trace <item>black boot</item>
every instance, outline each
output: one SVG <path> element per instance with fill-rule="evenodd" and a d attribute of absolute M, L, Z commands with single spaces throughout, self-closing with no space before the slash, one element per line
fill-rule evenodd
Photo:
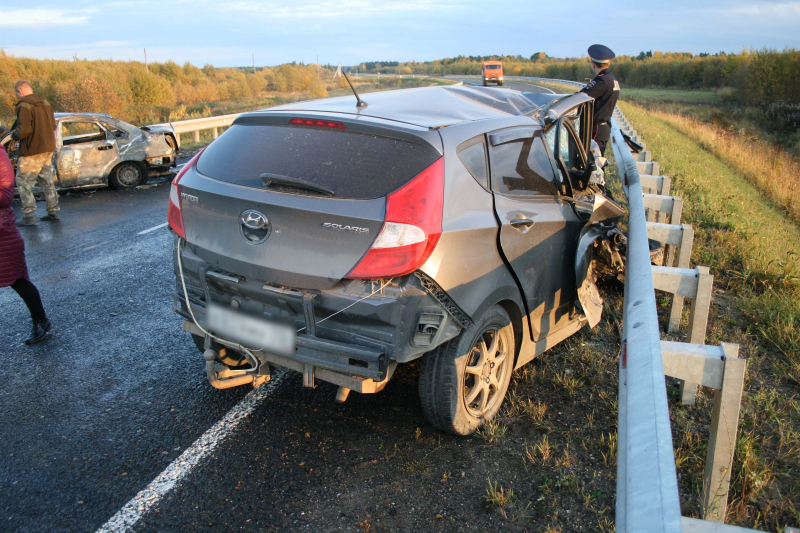
<path fill-rule="evenodd" d="M 32 328 L 31 335 L 25 340 L 25 344 L 29 345 L 37 343 L 41 341 L 45 338 L 47 333 L 51 330 L 52 326 L 50 320 L 46 318 L 41 321 L 34 321 Z"/>

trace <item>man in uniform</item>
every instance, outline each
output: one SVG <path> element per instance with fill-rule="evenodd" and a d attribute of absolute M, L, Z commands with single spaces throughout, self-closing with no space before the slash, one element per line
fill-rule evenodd
<path fill-rule="evenodd" d="M 16 223 L 21 226 L 35 224 L 37 220 L 35 212 L 36 204 L 32 189 L 38 180 L 46 198 L 47 214 L 41 220 L 59 221 L 58 195 L 54 186 L 52 157 L 55 150 L 55 120 L 52 108 L 44 98 L 34 94 L 30 83 L 21 80 L 16 83 L 15 92 L 19 101 L 15 107 L 17 119 L 12 128 L 12 138 L 20 143 L 16 184 L 20 195 L 23 217 Z"/>
<path fill-rule="evenodd" d="M 620 91 L 620 86 L 618 81 L 609 70 L 610 62 L 616 55 L 606 46 L 596 44 L 589 47 L 588 52 L 595 78 L 580 91 L 594 98 L 593 132 L 592 136 L 599 146 L 600 150 L 604 155 L 605 146 L 610 137 L 610 122 Z"/>

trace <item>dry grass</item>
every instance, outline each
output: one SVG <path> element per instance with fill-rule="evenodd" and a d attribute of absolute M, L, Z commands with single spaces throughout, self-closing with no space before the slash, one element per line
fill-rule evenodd
<path fill-rule="evenodd" d="M 784 211 L 795 222 L 800 223 L 800 178 L 800 162 L 781 149 L 767 142 L 750 137 L 743 132 L 726 129 L 683 116 L 652 110 L 648 114 L 665 122 L 693 140 L 700 146 L 740 172 L 745 178 L 761 190 L 773 203 Z"/>

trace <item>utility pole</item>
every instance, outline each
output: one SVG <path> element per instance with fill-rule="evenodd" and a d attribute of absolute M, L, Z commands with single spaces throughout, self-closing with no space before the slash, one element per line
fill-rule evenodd
<path fill-rule="evenodd" d="M 146 72 L 149 72 L 147 57 L 146 48 L 144 48 L 144 56 L 145 66 Z"/>

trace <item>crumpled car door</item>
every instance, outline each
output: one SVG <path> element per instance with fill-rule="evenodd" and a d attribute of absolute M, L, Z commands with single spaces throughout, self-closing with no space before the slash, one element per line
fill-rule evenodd
<path fill-rule="evenodd" d="M 569 183 L 573 191 L 573 200 L 576 212 L 581 217 L 583 224 L 575 257 L 575 276 L 578 300 L 591 328 L 598 324 L 601 318 L 603 306 L 603 300 L 596 286 L 592 264 L 594 257 L 595 241 L 610 238 L 618 220 L 623 216 L 624 210 L 610 199 L 605 197 L 601 188 L 589 181 L 595 168 L 590 150 L 591 142 L 590 129 L 593 101 L 580 103 L 572 109 L 562 110 L 562 114 L 556 121 L 556 126 L 549 130 L 547 136 L 564 180 Z"/>

